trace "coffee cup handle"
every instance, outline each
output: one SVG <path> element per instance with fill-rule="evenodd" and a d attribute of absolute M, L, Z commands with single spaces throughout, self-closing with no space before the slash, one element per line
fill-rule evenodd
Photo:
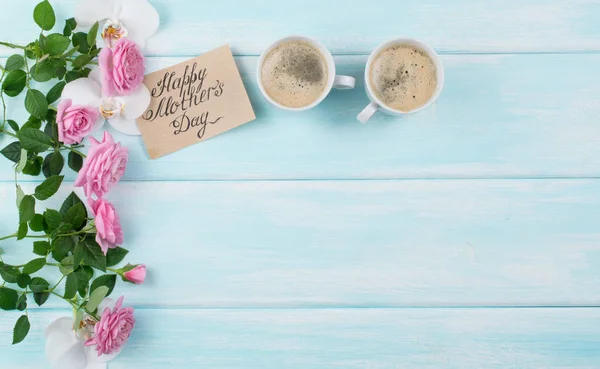
<path fill-rule="evenodd" d="M 376 113 L 378 109 L 378 105 L 376 103 L 372 102 L 357 116 L 357 118 L 360 122 L 364 124 Z"/>
<path fill-rule="evenodd" d="M 354 77 L 342 75 L 336 75 L 335 77 L 334 84 L 334 88 L 342 90 L 350 89 L 354 89 L 356 81 Z"/>

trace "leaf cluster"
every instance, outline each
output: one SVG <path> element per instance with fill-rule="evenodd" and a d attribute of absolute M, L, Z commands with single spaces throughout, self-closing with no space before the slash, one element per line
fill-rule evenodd
<path fill-rule="evenodd" d="M 122 248 L 111 249 L 105 256 L 96 240 L 96 231 L 93 218 L 89 215 L 83 202 L 74 192 L 66 197 L 59 209 L 45 208 L 41 204 L 58 193 L 64 181 L 65 160 L 70 169 L 77 172 L 82 168 L 85 155 L 77 149 L 83 145 L 66 145 L 59 140 L 54 103 L 58 101 L 65 84 L 88 75 L 100 50 L 96 43 L 99 28 L 97 22 L 88 33 L 76 31 L 75 19 L 66 20 L 63 31 L 52 33 L 56 23 L 56 15 L 49 1 L 45 0 L 35 6 L 32 19 L 41 29 L 39 38 L 26 45 L 17 45 L 4 42 L 0 44 L 21 51 L 8 58 L 4 66 L 0 66 L 0 98 L 3 109 L 3 118 L 0 128 L 0 135 L 4 134 L 15 139 L 0 150 L 0 154 L 14 164 L 18 218 L 16 233 L 0 239 L 34 239 L 32 250 L 34 257 L 22 265 L 11 265 L 0 259 L 0 310 L 26 312 L 18 318 L 14 327 L 13 344 L 23 341 L 31 328 L 26 308 L 32 301 L 39 306 L 43 306 L 52 295 L 63 299 L 78 311 L 77 317 L 81 318 L 85 313 L 98 320 L 97 307 L 103 299 L 111 294 L 116 284 L 118 271 L 112 268 L 122 262 L 129 251 Z M 14 97 L 25 93 L 24 108 L 29 114 L 28 120 L 22 123 L 6 118 L 6 97 Z M 26 194 L 16 180 L 18 174 L 45 177 L 32 194 Z M 42 274 L 46 267 L 57 268 L 62 273 L 59 281 L 51 284 Z M 46 94 L 35 86 L 52 83 Z"/>

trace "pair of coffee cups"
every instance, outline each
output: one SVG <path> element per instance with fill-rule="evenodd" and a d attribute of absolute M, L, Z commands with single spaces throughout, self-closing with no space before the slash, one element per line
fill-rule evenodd
<path fill-rule="evenodd" d="M 439 55 L 431 48 L 423 43 L 413 39 L 401 38 L 392 40 L 381 45 L 372 52 L 367 62 L 365 73 L 365 86 L 367 95 L 371 102 L 356 118 L 364 124 L 378 111 L 391 115 L 400 116 L 419 111 L 428 107 L 435 101 L 441 92 L 444 84 L 444 70 Z M 356 81 L 354 77 L 341 75 L 336 75 L 336 67 L 332 56 L 326 47 L 316 40 L 300 36 L 292 36 L 281 39 L 274 43 L 262 53 L 258 63 L 258 84 L 263 95 L 271 104 L 285 110 L 292 111 L 304 111 L 315 107 L 321 103 L 333 88 L 340 89 L 354 89 Z M 420 53 L 428 57 L 435 69 L 432 73 L 435 83 L 429 96 L 423 101 L 407 110 L 392 106 L 384 101 L 380 94 L 375 93 L 370 74 L 381 52 L 395 46 L 400 45 L 412 47 Z M 298 106 L 283 103 L 270 95 L 269 86 L 266 85 L 264 75 L 263 66 L 273 51 L 289 43 L 301 43 L 318 50 L 326 66 L 326 76 L 323 80 L 323 88 L 306 105 Z M 298 65 L 297 69 L 305 76 L 309 71 L 305 70 L 316 63 L 310 61 L 304 65 Z M 286 60 L 287 66 L 299 62 L 294 60 Z M 287 88 L 278 80 L 280 90 Z M 395 83 L 397 78 L 386 76 L 385 78 L 392 78 Z M 402 76 L 409 71 L 402 70 Z M 399 72 L 394 71 L 393 77 Z M 280 68 L 276 65 L 275 69 Z"/>

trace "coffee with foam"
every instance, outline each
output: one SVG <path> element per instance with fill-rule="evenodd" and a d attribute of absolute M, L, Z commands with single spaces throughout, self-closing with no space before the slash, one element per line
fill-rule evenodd
<path fill-rule="evenodd" d="M 321 97 L 327 86 L 329 77 L 327 61 L 321 51 L 307 42 L 294 40 L 282 43 L 271 50 L 266 56 L 261 67 L 261 82 L 267 94 L 276 102 L 288 108 L 301 108 L 309 105 Z"/>
<path fill-rule="evenodd" d="M 436 66 L 429 55 L 415 46 L 408 44 L 395 44 L 384 49 L 377 54 L 370 65 L 369 82 L 371 89 L 378 99 L 390 108 L 398 111 L 407 112 L 415 110 L 428 103 L 436 91 L 437 85 L 437 77 Z"/>

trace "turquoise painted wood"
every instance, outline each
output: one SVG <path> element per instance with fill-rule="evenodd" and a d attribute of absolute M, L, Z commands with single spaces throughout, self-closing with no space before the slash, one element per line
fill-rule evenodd
<path fill-rule="evenodd" d="M 600 4 L 594 0 L 480 0 L 362 1 L 310 0 L 296 4 L 277 0 L 200 2 L 193 0 L 150 0 L 161 13 L 162 29 L 148 44 L 148 70 L 157 70 L 226 43 L 231 45 L 258 117 L 258 121 L 156 161 L 148 160 L 141 139 L 114 134 L 131 152 L 125 180 L 110 196 L 121 215 L 132 262 L 146 262 L 151 270 L 146 285 L 119 287 L 127 302 L 137 308 L 138 325 L 129 346 L 109 369 L 213 368 L 600 368 L 600 224 L 600 102 L 600 25 Z M 354 118 L 366 103 L 362 77 L 367 54 L 379 43 L 395 36 L 416 36 L 440 51 L 446 68 L 446 89 L 434 107 L 402 120 L 379 115 L 367 126 L 360 125 Z M 333 93 L 319 108 L 302 114 L 283 113 L 264 103 L 254 82 L 257 55 L 277 37 L 295 33 L 314 37 L 325 43 L 334 54 L 340 72 L 358 77 L 357 90 Z M 11 331 L 18 314 L 0 312 L 0 357 L 3 367 L 48 368 L 43 356 L 43 328 L 51 321 L 70 312 L 52 299 L 43 308 L 31 309 L 32 333 L 26 344 L 10 347 Z M 0 40 L 25 41 L 39 33 L 28 19 L 37 0 L 0 0 Z M 0 159 L 0 236 L 16 230 L 12 168 Z M 21 261 L 29 255 L 30 243 L 0 242 L 6 261 Z M 72 16 L 73 0 L 52 0 L 60 20 Z M 23 121 L 20 99 L 8 99 L 8 116 Z M 7 58 L 13 51 L 0 47 L 0 57 Z M 49 205 L 67 194 L 67 187 Z M 10 141 L 0 136 L 0 147 Z"/>
<path fill-rule="evenodd" d="M 129 182 L 120 184 L 110 197 L 121 215 L 132 262 L 144 261 L 152 267 L 147 287 L 122 289 L 131 303 L 145 307 L 228 307 L 451 306 L 561 306 L 600 305 L 600 275 L 595 271 L 600 263 L 598 224 L 600 205 L 596 180 L 415 180 L 409 181 Z M 16 263 L 31 254 L 31 246 L 18 242 L 4 242 L 7 263 Z M 17 214 L 13 206 L 3 206 L 0 212 L 0 234 L 11 234 Z M 0 197 L 3 203 L 14 204 L 14 184 L 0 184 Z M 48 306 L 62 306 L 60 301 L 50 301 Z M 56 199 L 62 199 L 69 193 L 64 190 Z M 24 190 L 34 191 L 31 185 Z"/>
<path fill-rule="evenodd" d="M 110 369 L 140 369 L 169 367 L 174 369 L 209 368 L 347 368 L 477 369 L 482 368 L 596 368 L 600 366 L 599 335 L 600 310 L 593 308 L 565 309 L 509 308 L 481 309 L 430 309 L 222 309 L 138 310 L 136 334 L 118 360 L 109 365 Z M 2 351 L 3 365 L 28 369 L 45 368 L 44 356 L 37 346 L 41 340 L 40 331 L 34 331 L 35 339 L 11 349 L 9 356 Z M 64 314 L 51 310 L 31 314 L 34 326 L 44 325 Z M 8 327 L 0 322 L 0 341 L 9 340 Z"/>
<path fill-rule="evenodd" d="M 245 2 L 238 0 L 225 0 L 208 3 L 191 0 L 152 0 L 161 15 L 161 32 L 148 42 L 148 54 L 156 56 L 194 56 L 227 43 L 231 44 L 235 55 L 258 55 L 275 39 L 291 34 L 301 34 L 321 39 L 334 53 L 353 54 L 367 54 L 379 44 L 395 36 L 408 36 L 421 39 L 445 53 L 567 52 L 600 51 L 600 30 L 597 25 L 600 14 L 600 8 L 595 0 L 481 0 L 476 2 L 468 0 L 407 0 L 403 1 L 383 0 L 372 1 L 354 0 L 307 0 L 296 3 L 268 0 Z M 34 39 L 39 32 L 27 22 L 19 21 L 29 15 L 38 0 L 1 0 L 12 10 L 0 13 L 3 36 L 14 41 Z M 71 17 L 76 0 L 53 0 L 60 18 Z"/>
<path fill-rule="evenodd" d="M 150 161 L 141 138 L 116 134 L 131 151 L 131 160 L 125 178 L 131 180 L 279 179 L 462 178 L 600 177 L 600 126 L 597 121 L 600 114 L 600 75 L 597 71 L 600 60 L 600 55 L 569 55 L 459 55 L 445 56 L 447 87 L 434 107 L 409 118 L 399 119 L 378 114 L 367 127 L 360 124 L 354 119 L 368 101 L 364 91 L 362 77 L 367 56 L 346 56 L 337 58 L 340 72 L 356 76 L 359 80 L 359 87 L 352 91 L 335 91 L 318 109 L 300 114 L 283 112 L 266 104 L 255 83 L 256 57 L 241 57 L 238 61 L 258 117 L 257 121 L 218 137 L 155 161 Z M 150 58 L 149 69 L 154 70 L 181 62 L 183 58 Z M 0 179 L 12 181 L 11 163 L 0 160 Z M 10 112 L 17 110 L 22 121 L 27 119 L 20 108 L 23 101 L 11 101 Z M 549 80 L 569 93 L 558 93 L 548 87 Z M 579 73 L 564 73 L 565 67 L 575 64 Z"/>

